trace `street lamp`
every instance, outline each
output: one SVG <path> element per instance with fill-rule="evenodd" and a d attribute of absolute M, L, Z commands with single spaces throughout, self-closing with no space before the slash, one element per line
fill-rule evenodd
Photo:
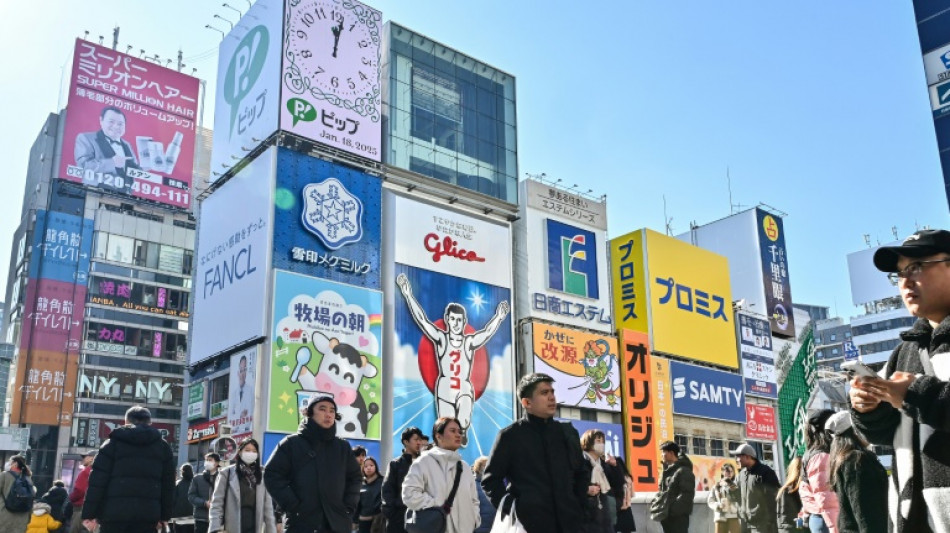
<path fill-rule="evenodd" d="M 210 29 L 216 31 L 220 33 L 222 37 L 222 41 L 224 39 L 226 35 L 224 31 L 211 25 L 212 24 L 206 24 L 205 28 Z"/>
<path fill-rule="evenodd" d="M 230 9 L 238 13 L 239 19 L 243 16 L 242 12 L 236 8 L 235 8 L 227 3 L 223 3 L 222 6 L 223 7 Z"/>
<path fill-rule="evenodd" d="M 232 22 L 218 14 L 214 14 L 213 17 L 222 20 L 226 22 L 230 25 L 231 30 L 233 30 L 234 25 Z"/>

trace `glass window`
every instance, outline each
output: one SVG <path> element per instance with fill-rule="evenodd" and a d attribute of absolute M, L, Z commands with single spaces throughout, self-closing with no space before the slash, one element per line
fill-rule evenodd
<path fill-rule="evenodd" d="M 184 249 L 166 245 L 161 245 L 159 255 L 158 269 L 169 272 L 181 273 L 183 269 Z"/>
<path fill-rule="evenodd" d="M 133 260 L 134 246 L 134 239 L 127 237 L 116 235 L 110 235 L 107 247 L 106 259 L 111 261 L 123 263 L 131 264 Z"/>
<path fill-rule="evenodd" d="M 148 243 L 140 240 L 136 240 L 134 246 L 134 254 L 133 263 L 137 266 L 145 266 L 146 264 L 147 247 Z"/>
<path fill-rule="evenodd" d="M 722 457 L 726 456 L 724 448 L 724 443 L 722 439 L 716 439 L 714 438 L 709 440 L 710 446 L 710 455 L 717 457 Z"/>
<path fill-rule="evenodd" d="M 674 434 L 674 442 L 682 449 L 680 450 L 684 452 L 689 449 L 689 439 L 687 435 Z"/>
<path fill-rule="evenodd" d="M 109 234 L 105 232 L 96 232 L 95 237 L 95 246 L 94 257 L 98 259 L 107 259 L 107 246 L 108 242 Z"/>
<path fill-rule="evenodd" d="M 696 455 L 707 455 L 706 437 L 701 436 L 694 436 L 692 439 L 692 453 Z"/>
<path fill-rule="evenodd" d="M 160 245 L 157 243 L 153 243 L 149 242 L 147 245 L 147 249 L 145 263 L 145 267 L 150 268 L 157 269 L 159 261 L 159 251 Z"/>
<path fill-rule="evenodd" d="M 837 340 L 836 339 L 836 334 L 834 333 L 833 332 L 830 336 L 830 340 L 833 341 Z"/>

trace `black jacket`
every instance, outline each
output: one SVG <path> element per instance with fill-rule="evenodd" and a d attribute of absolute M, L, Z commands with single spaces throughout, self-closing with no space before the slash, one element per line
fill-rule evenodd
<path fill-rule="evenodd" d="M 738 483 L 741 495 L 741 500 L 739 508 L 739 518 L 745 523 L 756 528 L 756 531 L 767 532 L 777 530 L 776 508 L 776 498 L 780 485 L 775 471 L 760 461 L 750 468 L 742 468 L 738 476 Z"/>
<path fill-rule="evenodd" d="M 668 493 L 669 507 L 668 515 L 672 517 L 677 516 L 687 516 L 692 514 L 696 483 L 691 461 L 685 454 L 681 454 L 673 464 L 665 466 L 661 476 L 659 491 Z"/>
<path fill-rule="evenodd" d="M 584 517 L 584 506 L 591 473 L 588 461 L 581 450 L 577 431 L 571 425 L 528 415 L 499 432 L 496 438 L 481 484 L 496 509 L 507 492 L 515 498 L 518 516 L 528 533 L 573 533 L 581 530 Z"/>
<path fill-rule="evenodd" d="M 907 509 L 908 517 L 900 516 L 898 524 L 892 524 L 897 533 L 915 533 L 928 530 L 928 508 L 923 496 L 923 490 L 931 488 L 947 490 L 950 486 L 950 382 L 926 375 L 920 359 L 920 348 L 927 348 L 932 360 L 939 355 L 947 358 L 950 351 L 950 316 L 934 330 L 926 319 L 919 319 L 912 329 L 901 334 L 902 343 L 891 354 L 885 366 L 885 376 L 889 377 L 897 370 L 920 376 L 908 388 L 901 410 L 896 409 L 888 403 L 882 402 L 873 411 L 863 414 L 851 409 L 853 425 L 872 444 L 898 447 L 895 439 L 902 422 L 912 424 L 913 441 L 917 444 L 906 448 L 912 457 L 912 464 L 905 464 L 896 453 L 891 469 L 890 497 L 888 501 L 892 515 L 897 513 L 898 506 Z M 919 441 L 921 424 L 929 425 L 935 430 L 924 444 Z M 903 504 L 899 503 L 894 487 L 901 485 L 899 498 Z M 947 516 L 935 512 L 936 517 Z"/>
<path fill-rule="evenodd" d="M 838 533 L 884 533 L 888 531 L 887 504 L 887 473 L 874 454 L 867 451 L 861 450 L 852 453 L 846 460 L 839 465 L 834 485 L 839 503 Z"/>
<path fill-rule="evenodd" d="M 354 514 L 354 522 L 361 516 L 374 516 L 381 513 L 381 489 L 383 482 L 382 478 L 378 476 L 371 484 L 365 482 L 361 485 L 359 500 L 356 511 Z"/>
<path fill-rule="evenodd" d="M 209 509 L 205 503 L 210 502 L 217 475 L 217 471 L 213 476 L 207 469 L 200 474 L 193 477 L 189 487 L 188 496 L 189 501 L 193 508 L 193 517 L 198 521 L 209 522 Z"/>
<path fill-rule="evenodd" d="M 285 514 L 285 532 L 290 533 L 326 528 L 335 533 L 350 533 L 353 513 L 358 505 L 361 482 L 360 467 L 347 441 L 336 437 L 336 424 L 328 430 L 319 426 L 310 418 L 301 423 L 297 433 L 286 437 L 280 442 L 267 462 L 264 473 L 265 487 Z"/>
<path fill-rule="evenodd" d="M 188 496 L 191 484 L 193 478 L 186 479 L 182 478 L 177 483 L 175 487 L 174 505 L 172 514 L 172 518 L 185 517 L 193 516 L 194 509 L 190 501 Z"/>
<path fill-rule="evenodd" d="M 412 455 L 404 453 L 398 458 L 390 461 L 381 491 L 382 501 L 382 513 L 387 519 L 387 533 L 405 533 L 404 523 L 406 507 L 403 503 L 401 496 L 402 487 L 404 479 L 407 474 L 413 460 Z"/>
<path fill-rule="evenodd" d="M 809 531 L 805 528 L 799 528 L 795 526 L 795 520 L 802 508 L 802 504 L 800 496 L 797 490 L 793 492 L 779 490 L 780 491 L 777 497 L 776 508 L 776 518 L 778 531 L 781 533 L 800 533 Z"/>
<path fill-rule="evenodd" d="M 101 448 L 93 463 L 82 513 L 82 519 L 97 519 L 101 522 L 151 522 L 166 521 L 171 518 L 174 501 L 175 465 L 170 445 L 163 440 L 158 430 L 148 425 L 117 427 Z"/>
<path fill-rule="evenodd" d="M 50 505 L 51 509 L 49 514 L 56 520 L 62 522 L 69 519 L 72 515 L 73 509 L 71 504 L 64 506 L 64 502 L 68 501 L 68 493 L 65 488 L 54 486 L 47 493 L 42 496 L 41 501 Z"/>

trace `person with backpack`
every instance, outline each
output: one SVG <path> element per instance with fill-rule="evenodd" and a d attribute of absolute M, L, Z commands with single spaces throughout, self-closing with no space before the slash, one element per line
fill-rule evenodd
<path fill-rule="evenodd" d="M 14 455 L 9 460 L 4 471 L 0 475 L 0 495 L 3 499 L 4 504 L 0 510 L 0 533 L 24 533 L 31 517 L 36 490 L 31 479 L 32 474 L 26 463 L 26 459 L 20 455 Z"/>
<path fill-rule="evenodd" d="M 61 480 L 57 480 L 53 482 L 53 487 L 38 500 L 50 506 L 50 515 L 53 519 L 62 525 L 53 531 L 63 531 L 67 530 L 73 513 L 73 509 L 68 493 L 65 488 L 65 483 Z"/>

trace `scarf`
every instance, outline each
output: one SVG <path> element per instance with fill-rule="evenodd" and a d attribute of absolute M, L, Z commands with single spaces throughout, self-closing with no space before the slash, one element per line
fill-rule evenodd
<path fill-rule="evenodd" d="M 585 455 L 588 459 L 592 467 L 591 484 L 595 484 L 599 486 L 602 494 L 607 494 L 611 488 L 599 459 L 595 459 L 589 452 L 585 452 Z"/>
<path fill-rule="evenodd" d="M 248 481 L 253 487 L 259 484 L 261 480 L 258 476 L 258 470 L 251 465 L 249 465 L 238 459 L 237 464 L 239 475 Z"/>

